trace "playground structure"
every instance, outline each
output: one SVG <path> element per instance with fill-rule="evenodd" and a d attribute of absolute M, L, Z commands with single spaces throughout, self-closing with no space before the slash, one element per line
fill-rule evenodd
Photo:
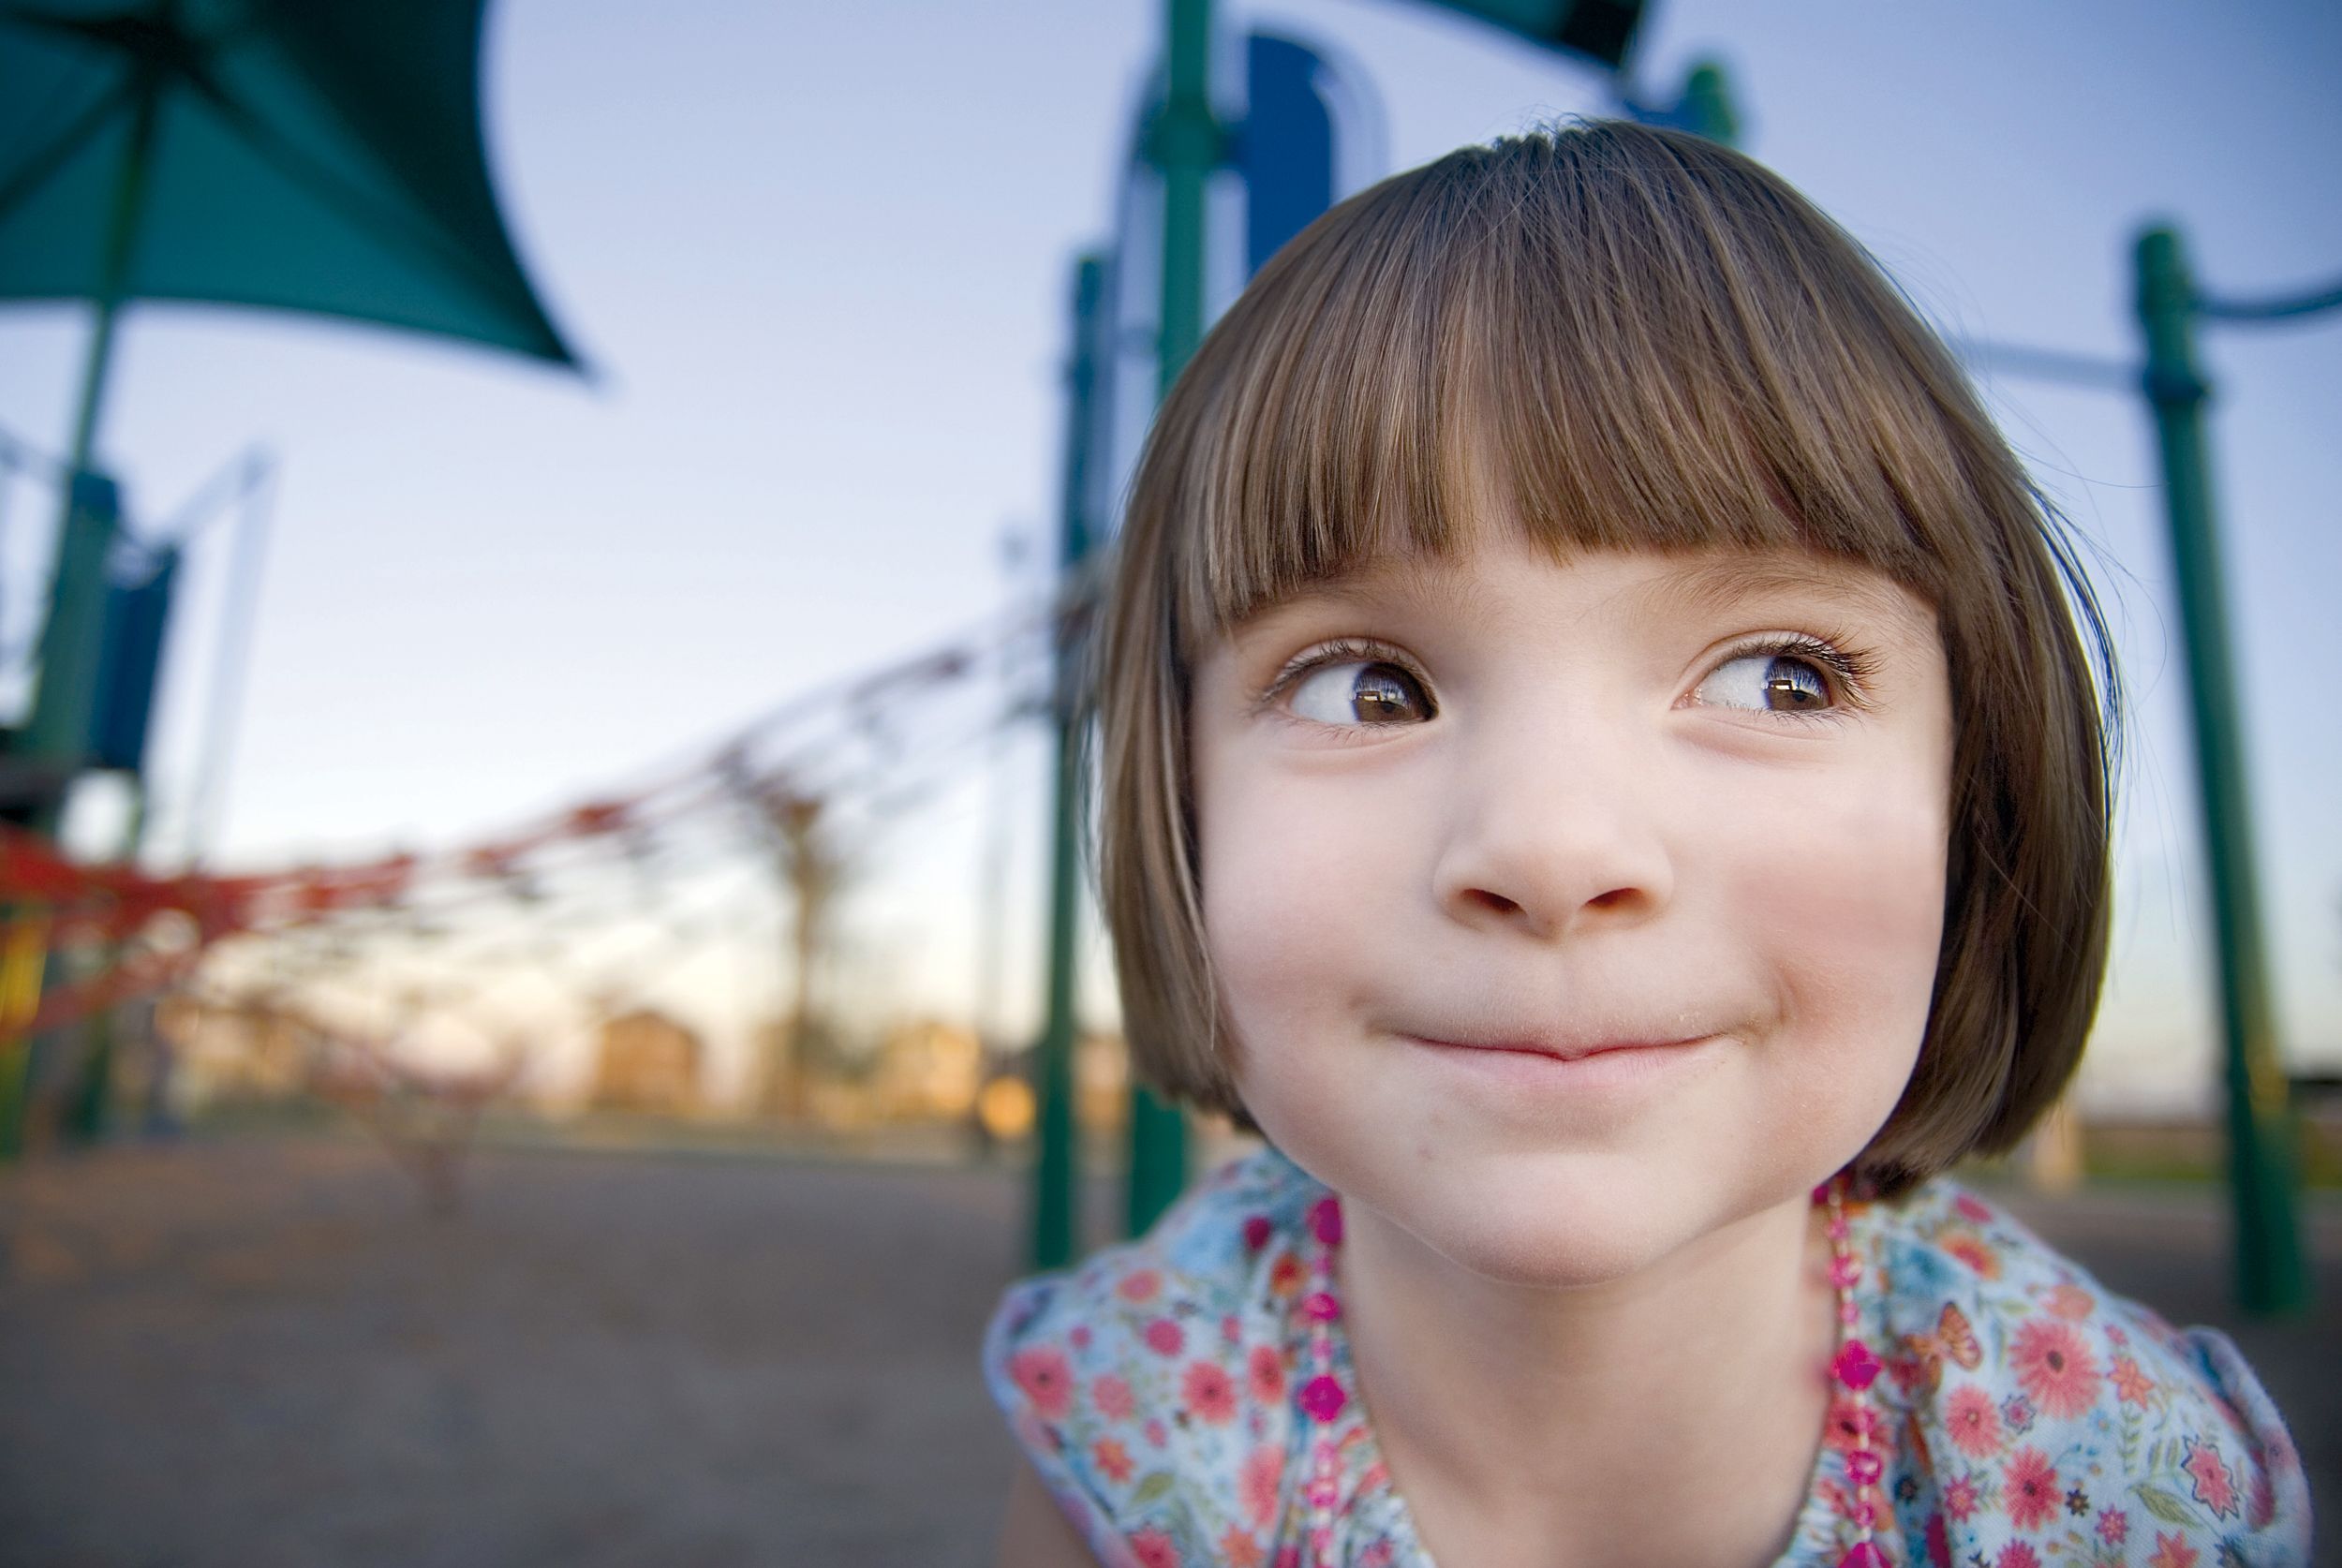
<path fill-rule="evenodd" d="M 487 1014 L 579 961 L 579 933 L 647 925 L 654 954 L 685 948 L 720 925 L 734 895 L 722 879 L 763 861 L 758 887 L 788 923 L 793 1010 L 777 1038 L 798 1063 L 835 1054 L 819 981 L 835 904 L 855 854 L 854 811 L 879 821 L 949 777 L 899 772 L 888 702 L 857 703 L 831 696 L 843 740 L 793 750 L 755 726 L 663 782 L 587 800 L 526 828 L 449 851 L 245 878 L 169 878 L 69 865 L 34 836 L 10 840 L 0 895 L 11 903 L 0 986 L 0 1068 L 23 1073 L 28 1035 L 56 1034 L 157 987 L 251 971 L 271 977 L 234 983 L 311 989 L 361 1014 L 365 989 L 427 998 L 421 1013 Z M 2147 365 L 2088 365 L 2088 380 L 2143 388 L 2162 436 L 2221 948 L 2226 1086 L 2244 1294 L 2272 1309 L 2296 1303 L 2303 1285 L 2291 1205 L 2290 1112 L 2261 970 L 2252 863 L 2201 427 L 2206 391 L 2188 337 L 2197 320 L 2300 318 L 2342 303 L 2335 289 L 2244 305 L 2206 296 L 2189 281 L 2175 233 L 2142 236 L 2138 278 Z M 1217 113 L 1209 79 L 1211 7 L 1201 0 L 1176 0 L 1166 7 L 1166 67 L 1139 143 L 1160 185 L 1160 310 L 1152 320 L 1158 386 L 1174 377 L 1208 317 L 1203 291 L 1202 185 L 1244 141 Z M 1052 712 L 1060 726 L 1060 806 L 1053 876 L 1049 1019 L 1036 1064 L 1043 1149 L 1036 1189 L 1035 1258 L 1054 1262 L 1079 1249 L 1064 1199 L 1072 1167 L 1067 1058 L 1075 1011 L 1073 958 L 1079 918 L 1074 821 L 1075 704 L 1063 672 L 1043 673 L 1032 651 L 1049 629 L 1078 627 L 1078 586 L 1028 627 L 1018 685 L 987 721 L 941 745 L 962 747 L 1019 717 Z M 1663 108 L 1641 104 L 1619 69 L 1640 12 L 1633 4 L 1541 7 L 1457 7 L 1609 66 L 1622 107 L 1729 135 L 1734 120 L 1719 72 L 1695 77 Z M 55 717 L 59 692 L 86 684 L 91 618 L 63 605 L 88 599 L 105 508 L 74 501 L 66 508 L 58 602 L 44 639 L 72 637 L 80 654 L 51 652 L 23 757 L 69 773 L 78 724 Z M 119 266 L 99 283 L 91 374 L 66 475 L 84 476 L 115 308 L 126 299 L 141 148 L 161 111 L 141 111 L 108 253 Z M 1184 1180 L 1184 1134 L 1179 1117 L 1143 1097 L 1132 1105 L 1129 1225 L 1144 1225 Z M 1092 508 L 1080 438 L 1070 442 L 1062 561 L 1074 584 L 1112 521 Z M 941 692 L 1001 650 L 960 645 L 912 661 L 878 681 Z M 767 1071 L 768 1110 L 797 1110 L 786 1074 Z M 1969 346 L 2022 373 L 2024 354 Z M 510 1037 L 510 1019 L 473 1034 Z M 549 983 L 583 992 L 574 973 Z M 1057 636 L 1069 663 L 1076 639 Z"/>
<path fill-rule="evenodd" d="M 52 1035 L 62 1046 L 32 1086 L 36 1129 L 62 1125 L 100 1014 L 167 991 L 215 1013 L 259 1009 L 291 1023 L 363 1068 L 328 1072 L 316 1084 L 345 1103 L 367 1102 L 363 1084 L 393 1085 L 405 1098 L 470 1103 L 529 1088 L 526 1042 L 562 1025 L 656 1000 L 663 976 L 719 939 L 739 945 L 765 927 L 787 933 L 751 959 L 773 979 L 791 977 L 786 1013 L 760 1033 L 750 1097 L 764 1117 L 804 1117 L 814 1079 L 867 1065 L 854 1043 L 884 1021 L 824 1003 L 820 983 L 836 945 L 832 906 L 892 829 L 966 777 L 968 762 L 1002 731 L 1042 712 L 1049 619 L 1079 608 L 1022 604 L 953 642 L 826 690 L 801 695 L 644 781 L 556 809 L 514 829 L 454 847 L 242 876 L 157 875 L 126 865 L 78 865 L 26 830 L 0 828 L 0 899 L 12 908 L 8 1036 Z M 44 992 L 23 979 L 40 954 L 53 981 Z"/>

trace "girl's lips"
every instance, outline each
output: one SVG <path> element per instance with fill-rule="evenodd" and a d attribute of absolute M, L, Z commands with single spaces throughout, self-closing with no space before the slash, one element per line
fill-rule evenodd
<path fill-rule="evenodd" d="M 1442 1050 L 1505 1054 L 1539 1057 L 1565 1064 L 1601 1056 L 1623 1053 L 1665 1051 L 1699 1045 L 1713 1036 L 1659 1040 L 1621 1040 L 1565 1044 L 1531 1041 L 1509 1041 L 1490 1043 L 1451 1041 L 1414 1035 L 1404 1035 L 1411 1043 Z"/>
<path fill-rule="evenodd" d="M 1401 1036 L 1442 1072 L 1505 1097 L 1558 1095 L 1574 1102 L 1644 1102 L 1699 1065 L 1712 1060 L 1723 1035 L 1659 1042 L 1614 1041 L 1560 1048 L 1544 1044 L 1487 1044 L 1448 1043 L 1417 1036 Z"/>

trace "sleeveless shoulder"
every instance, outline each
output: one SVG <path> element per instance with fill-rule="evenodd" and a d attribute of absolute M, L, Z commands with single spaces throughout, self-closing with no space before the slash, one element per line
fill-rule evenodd
<path fill-rule="evenodd" d="M 1009 1288 L 987 1330 L 983 1357 L 986 1384 L 1036 1472 L 1100 1561 L 1114 1568 L 1210 1562 L 1251 1568 L 1270 1564 L 1300 1530 L 1297 1501 L 1307 1433 L 1294 1399 L 1306 1342 L 1292 1310 L 1309 1278 L 1300 1247 L 1308 1206 L 1325 1190 L 1272 1148 L 1230 1163 L 1181 1198 L 1143 1239 L 1101 1250 L 1075 1269 L 1024 1280 Z M 1345 1521 L 1349 1561 L 1402 1567 L 1419 1561 L 1410 1531 L 1369 1539 L 1378 1512 L 1370 1506 Z M 1346 1476 L 1345 1492 L 1370 1494 L 1398 1508 L 1385 1476 Z"/>
<path fill-rule="evenodd" d="M 2213 1329 L 2175 1330 L 2145 1307 L 2113 1294 L 1999 1208 L 1941 1179 L 1870 1213 L 1881 1354 L 1890 1374 L 1877 1387 L 1880 1413 L 1901 1429 L 1881 1433 L 1896 1457 L 1890 1480 L 1910 1562 L 1944 1565 L 1979 1561 L 1999 1567 L 2144 1562 L 2156 1568 L 2288 1568 L 2309 1561 L 2309 1501 L 2299 1458 L 2277 1411 L 2230 1339 Z"/>

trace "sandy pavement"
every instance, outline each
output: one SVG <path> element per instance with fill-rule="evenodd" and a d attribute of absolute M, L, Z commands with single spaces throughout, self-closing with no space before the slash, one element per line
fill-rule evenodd
<path fill-rule="evenodd" d="M 1015 1262 L 1022 1194 L 1006 1174 L 825 1166 L 789 1161 L 483 1152 L 458 1217 L 431 1219 L 411 1185 L 367 1142 L 304 1138 L 108 1149 L 0 1178 L 0 1561 L 12 1565 L 496 1565 L 986 1564 L 1014 1452 L 974 1370 L 982 1326 Z"/>
<path fill-rule="evenodd" d="M 416 1187 L 363 1137 L 276 1136 L 114 1146 L 0 1173 L 0 1564 L 64 1568 L 556 1565 L 968 1565 L 987 1563 L 1013 1452 L 975 1370 L 980 1330 L 1021 1252 L 1021 1179 L 1001 1169 L 879 1167 L 764 1157 L 501 1149 L 478 1154 L 456 1217 L 427 1215 Z M 2290 1416 L 2332 1519 L 2342 1442 L 2342 1206 L 2313 1206 L 2322 1305 L 2302 1324 L 2244 1324 L 2228 1308 L 2219 1216 L 2210 1192 L 2131 1188 L 2050 1204 L 2004 1193 L 2053 1241 L 2176 1319 L 2230 1325 Z"/>

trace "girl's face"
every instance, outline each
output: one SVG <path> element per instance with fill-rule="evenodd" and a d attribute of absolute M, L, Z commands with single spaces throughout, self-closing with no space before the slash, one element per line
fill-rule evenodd
<path fill-rule="evenodd" d="M 1931 610 L 1905 590 L 1860 568 L 1806 556 L 1589 553 L 1564 563 L 1501 534 L 1451 560 L 1389 559 L 1256 615 L 1198 663 L 1190 722 L 1207 934 L 1246 1105 L 1270 1138 L 1312 1174 L 1460 1265 L 1492 1279 L 1561 1286 L 1620 1278 L 1729 1222 L 1793 1200 L 1855 1157 L 1893 1108 L 1913 1068 L 1927 1016 L 1945 907 L 1951 723 L 1946 663 Z"/>

